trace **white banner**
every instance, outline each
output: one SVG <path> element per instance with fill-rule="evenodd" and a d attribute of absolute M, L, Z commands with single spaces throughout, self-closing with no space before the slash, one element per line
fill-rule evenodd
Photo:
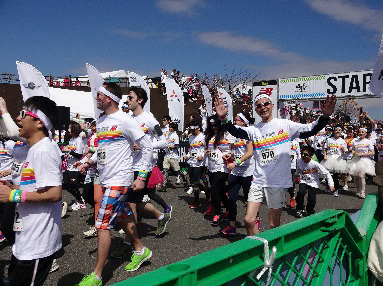
<path fill-rule="evenodd" d="M 142 88 L 146 91 L 148 99 L 144 107 L 144 110 L 149 113 L 150 113 L 150 90 L 148 85 L 142 76 L 139 75 L 133 72 L 128 72 L 129 82 L 129 86 L 138 86 Z"/>
<path fill-rule="evenodd" d="M 202 93 L 204 97 L 205 102 L 207 110 L 208 116 L 212 116 L 212 107 L 213 103 L 212 101 L 212 97 L 206 85 L 202 85 Z"/>
<path fill-rule="evenodd" d="M 271 101 L 274 105 L 274 110 L 273 108 L 272 114 L 273 118 L 277 118 L 278 116 L 278 110 L 277 106 L 278 96 L 278 91 L 277 84 L 270 84 L 267 82 L 256 82 L 258 83 L 254 83 L 253 90 L 253 99 L 252 97 L 253 105 L 253 117 L 255 121 L 255 123 L 261 122 L 261 118 L 256 114 L 255 107 L 255 98 L 260 94 L 265 94 L 269 96 Z"/>
<path fill-rule="evenodd" d="M 169 116 L 171 117 L 172 121 L 178 123 L 178 130 L 182 132 L 183 132 L 184 128 L 184 98 L 182 90 L 174 80 L 167 77 L 164 80 L 167 96 L 169 112 Z"/>
<path fill-rule="evenodd" d="M 104 81 L 104 80 L 98 70 L 93 66 L 87 63 L 86 66 L 90 84 L 93 101 L 95 116 L 96 119 L 98 119 L 102 111 L 98 109 L 97 106 L 96 98 L 98 90 L 102 85 Z"/>
<path fill-rule="evenodd" d="M 373 71 L 371 79 L 370 88 L 372 93 L 376 96 L 383 97 L 383 34 L 382 37 L 378 55 L 378 58 Z"/>
<path fill-rule="evenodd" d="M 232 100 L 230 96 L 226 91 L 226 90 L 222 88 L 218 88 L 217 90 L 218 92 L 218 96 L 223 99 L 224 103 L 228 108 L 228 117 L 233 123 L 233 109 Z"/>
<path fill-rule="evenodd" d="M 326 98 L 328 94 L 334 94 L 339 98 L 352 96 L 353 97 L 374 97 L 370 90 L 370 84 L 372 73 L 371 69 L 364 71 L 359 71 L 344 73 L 322 75 L 316 76 L 302 77 L 283 79 L 279 79 L 279 99 L 281 100 L 318 99 L 322 99 Z"/>
<path fill-rule="evenodd" d="M 19 76 L 20 84 L 24 102 L 29 98 L 35 96 L 42 96 L 50 98 L 48 82 L 46 79 L 36 68 L 29 64 L 24 62 L 20 62 L 16 61 L 17 68 Z"/>

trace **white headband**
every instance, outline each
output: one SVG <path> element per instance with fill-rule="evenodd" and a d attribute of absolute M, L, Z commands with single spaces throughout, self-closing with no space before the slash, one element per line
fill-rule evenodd
<path fill-rule="evenodd" d="M 188 129 L 197 129 L 200 127 L 198 126 L 189 126 Z"/>
<path fill-rule="evenodd" d="M 365 128 L 359 128 L 359 131 L 365 131 L 367 134 L 367 129 Z"/>
<path fill-rule="evenodd" d="M 30 110 L 30 112 L 31 112 L 38 116 L 38 117 L 44 124 L 44 126 L 48 129 L 46 130 L 51 130 L 53 126 L 53 125 L 49 119 L 41 110 L 36 109 L 34 110 Z"/>
<path fill-rule="evenodd" d="M 255 101 L 253 102 L 256 102 L 261 99 L 263 98 L 267 98 L 271 101 L 270 95 L 269 97 L 267 94 L 260 94 L 255 97 Z"/>
<path fill-rule="evenodd" d="M 117 96 L 110 92 L 102 86 L 101 86 L 98 91 L 102 92 L 104 94 L 109 97 L 116 102 L 119 103 L 121 99 L 117 97 Z"/>
<path fill-rule="evenodd" d="M 249 125 L 249 122 L 246 118 L 242 113 L 238 113 L 237 116 L 238 116 L 247 124 L 245 125 Z"/>

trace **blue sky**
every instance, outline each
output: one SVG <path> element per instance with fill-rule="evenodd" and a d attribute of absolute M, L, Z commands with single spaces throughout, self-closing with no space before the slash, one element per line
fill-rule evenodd
<path fill-rule="evenodd" d="M 44 74 L 65 75 L 82 75 L 86 73 L 85 63 L 90 63 L 103 72 L 123 69 L 151 76 L 159 75 L 161 68 L 169 70 L 176 68 L 183 73 L 229 74 L 241 69 L 260 79 L 270 79 L 274 78 L 372 69 L 376 60 L 383 27 L 383 0 L 298 0 L 258 1 L 156 0 L 134 1 L 23 1 L 0 0 L 1 43 L 0 48 L 0 72 L 16 72 L 15 60 L 29 62 Z M 376 101 L 362 101 L 374 116 L 380 115 Z"/>

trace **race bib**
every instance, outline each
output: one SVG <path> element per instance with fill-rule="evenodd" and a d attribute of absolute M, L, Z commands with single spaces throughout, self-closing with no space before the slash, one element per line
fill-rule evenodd
<path fill-rule="evenodd" d="M 23 224 L 22 219 L 17 211 L 16 213 L 15 211 L 15 215 L 13 227 L 13 231 L 18 231 L 16 232 L 23 231 Z"/>
<path fill-rule="evenodd" d="M 211 159 L 215 161 L 218 161 L 219 160 L 219 156 L 218 152 L 214 151 L 211 151 L 209 156 L 210 156 Z"/>
<path fill-rule="evenodd" d="M 12 176 L 16 176 L 20 174 L 22 168 L 23 162 L 15 161 L 13 161 L 11 169 L 12 171 Z"/>
<path fill-rule="evenodd" d="M 301 180 L 305 182 L 311 182 L 312 180 L 310 175 L 305 174 L 304 176 L 303 174 Z"/>
<path fill-rule="evenodd" d="M 196 150 L 192 150 L 194 151 L 191 151 L 191 157 L 193 158 L 197 158 L 198 152 Z"/>
<path fill-rule="evenodd" d="M 97 164 L 105 164 L 107 163 L 106 150 L 104 149 L 100 149 L 100 147 L 97 151 Z"/>
<path fill-rule="evenodd" d="M 265 165 L 270 163 L 278 161 L 278 156 L 276 148 L 268 148 L 260 151 L 260 163 L 261 165 Z"/>
<path fill-rule="evenodd" d="M 290 154 L 290 161 L 293 162 L 294 162 L 295 158 L 295 155 L 294 154 Z"/>
<path fill-rule="evenodd" d="M 242 156 L 242 154 L 234 154 L 234 159 L 236 160 L 241 158 Z"/>

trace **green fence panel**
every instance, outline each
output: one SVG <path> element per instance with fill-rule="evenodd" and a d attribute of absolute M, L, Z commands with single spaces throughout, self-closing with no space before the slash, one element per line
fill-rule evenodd
<path fill-rule="evenodd" d="M 362 286 L 371 285 L 371 277 L 367 268 L 367 257 L 369 242 L 378 224 L 379 212 L 377 195 L 367 195 L 356 225 L 345 211 L 339 210 L 326 210 L 299 220 L 259 234 L 258 236 L 268 241 L 270 253 L 274 245 L 277 249 L 275 261 L 272 265 L 270 285 L 337 285 L 358 285 Z M 257 276 L 264 267 L 265 252 L 263 242 L 256 239 L 246 238 L 241 240 L 150 272 L 115 284 L 116 286 L 141 285 L 153 286 L 157 285 L 168 286 L 204 285 L 208 286 L 221 285 L 233 286 L 242 285 L 266 285 L 269 269 L 257 280 Z"/>

